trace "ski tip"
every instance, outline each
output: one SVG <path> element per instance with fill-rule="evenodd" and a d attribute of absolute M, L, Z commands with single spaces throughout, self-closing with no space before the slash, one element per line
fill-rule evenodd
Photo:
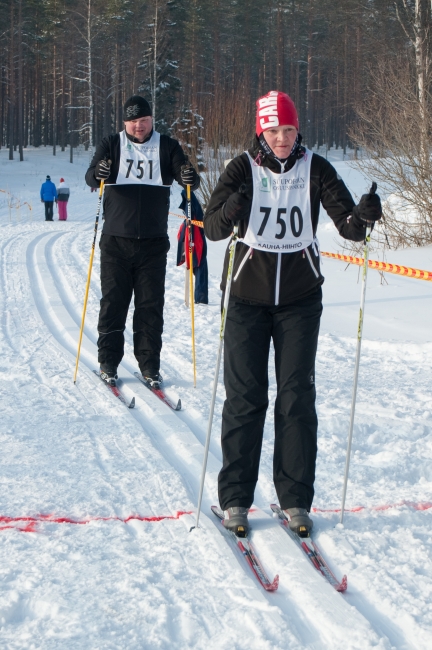
<path fill-rule="evenodd" d="M 267 584 L 263 584 L 265 590 L 269 592 L 276 592 L 279 586 L 279 575 L 276 575 L 272 583 Z"/>
<path fill-rule="evenodd" d="M 175 408 L 176 411 L 180 411 L 182 407 L 181 402 L 181 400 L 179 399 Z"/>
<path fill-rule="evenodd" d="M 342 593 L 346 591 L 347 589 L 347 577 L 348 576 L 344 575 L 340 583 L 337 587 L 336 589 L 337 591 Z"/>
<path fill-rule="evenodd" d="M 131 409 L 135 407 L 135 397 L 133 397 L 128 407 L 129 408 Z"/>

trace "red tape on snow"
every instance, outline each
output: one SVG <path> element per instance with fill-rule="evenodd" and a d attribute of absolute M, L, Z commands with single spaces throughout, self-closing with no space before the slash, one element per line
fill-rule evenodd
<path fill-rule="evenodd" d="M 66 517 L 60 517 L 50 514 L 39 514 L 34 516 L 22 517 L 16 517 L 0 516 L 0 531 L 11 529 L 17 530 L 21 532 L 37 532 L 37 526 L 41 523 L 49 523 L 79 525 L 85 525 L 95 521 L 119 521 L 125 524 L 133 520 L 148 522 L 158 522 L 164 520 L 177 520 L 182 516 L 188 514 L 192 514 L 192 511 L 178 511 L 175 515 L 155 516 L 146 517 L 137 514 L 131 515 L 124 519 L 115 516 L 107 517 L 88 517 L 80 520 Z"/>

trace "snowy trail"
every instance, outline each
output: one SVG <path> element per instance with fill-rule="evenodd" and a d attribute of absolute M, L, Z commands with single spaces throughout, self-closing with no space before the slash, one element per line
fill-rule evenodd
<path fill-rule="evenodd" d="M 224 540 L 216 534 L 197 545 L 188 532 L 192 520 L 186 516 L 175 525 L 132 523 L 125 525 L 95 522 L 71 531 L 59 530 L 54 524 L 44 523 L 35 541 L 44 567 L 36 560 L 38 580 L 27 585 L 37 596 L 18 595 L 22 590 L 21 580 L 29 573 L 34 573 L 26 563 L 27 549 L 26 534 L 10 532 L 10 551 L 14 550 L 6 576 L 15 588 L 7 594 L 9 604 L 0 603 L 0 622 L 4 625 L 9 621 L 25 623 L 27 628 L 24 633 L 42 639 L 55 620 L 53 642 L 44 643 L 44 647 L 61 647 L 61 638 L 67 638 L 68 647 L 90 647 L 92 619 L 101 616 L 101 629 L 109 635 L 109 612 L 120 606 L 125 624 L 114 626 L 112 633 L 122 639 L 121 647 L 140 647 L 144 632 L 142 618 L 159 623 L 152 634 L 145 633 L 147 647 L 212 647 L 209 623 L 215 615 L 215 603 L 221 603 L 217 613 L 223 638 L 231 646 L 235 641 L 234 619 L 239 617 L 238 605 L 247 602 L 254 613 L 249 623 L 254 629 L 255 647 L 283 647 L 274 634 L 260 633 L 270 624 L 273 629 L 282 629 L 290 647 L 299 644 L 273 606 L 269 604 L 250 578 L 245 580 L 237 559 L 226 552 Z M 78 461 L 72 464 L 82 482 L 96 492 L 89 498 L 74 487 L 70 500 L 60 484 L 54 484 L 54 494 L 49 497 L 42 483 L 31 500 L 30 493 L 17 496 L 15 516 L 37 512 L 63 514 L 81 519 L 83 515 L 127 517 L 136 510 L 152 516 L 192 507 L 180 475 L 164 462 L 140 427 L 139 432 L 101 384 L 83 372 L 78 391 L 60 389 L 62 421 L 73 412 L 81 412 L 80 425 L 85 429 L 79 440 L 89 458 L 86 472 Z M 5 244 L 14 273 L 4 274 L 8 310 L 15 311 L 14 323 L 7 327 L 6 335 L 9 345 L 20 334 L 18 373 L 23 381 L 31 374 L 34 393 L 44 386 L 46 399 L 52 400 L 53 366 L 66 364 L 69 373 L 73 346 L 66 310 L 55 293 L 55 285 L 46 262 L 50 255 L 50 244 L 59 237 L 35 232 L 17 239 L 15 235 Z M 69 446 L 76 447 L 75 439 L 66 438 L 56 444 L 57 473 L 69 477 L 68 487 L 72 488 L 68 466 L 71 461 Z M 43 349 L 48 368 L 35 372 L 30 359 L 34 351 L 36 333 Z M 40 469 L 49 469 L 41 461 L 46 449 L 35 441 L 33 452 L 34 476 L 28 479 L 38 482 Z M 25 296 L 27 305 L 31 307 L 30 288 L 43 324 L 32 309 L 19 310 L 14 295 Z M 232 578 L 237 581 L 231 597 L 218 598 L 223 583 Z M 82 605 L 60 634 L 60 629 L 76 596 Z M 56 568 L 63 562 L 72 571 L 73 579 L 64 581 Z M 85 587 L 93 582 L 100 587 L 97 603 Z M 39 420 L 30 424 L 35 412 L 27 413 L 28 438 Z M 158 627 L 170 619 L 169 609 L 178 610 L 162 635 Z M 108 561 L 110 580 L 104 581 L 99 574 Z M 37 592 L 47 588 L 51 595 L 45 601 Z M 132 583 L 137 581 L 139 598 L 130 603 L 135 590 Z M 20 393 L 13 408 L 25 408 Z M 105 647 L 119 647 L 119 642 L 112 639 Z M 121 558 L 119 569 L 115 569 L 115 555 Z M 56 581 L 61 588 L 62 598 L 55 592 Z M 82 629 L 72 630 L 79 617 Z M 169 555 L 157 551 L 166 545 Z M 205 569 L 206 581 L 202 581 L 200 571 Z M 247 628 L 249 615 L 246 611 L 243 615 Z M 23 377 L 22 367 L 25 362 L 27 370 Z M 126 579 L 127 588 L 119 594 Z M 197 601 L 202 603 L 200 610 L 195 607 Z M 23 561 L 23 573 L 17 563 Z M 25 286 L 26 274 L 31 281 Z M 26 512 L 19 511 L 20 502 Z M 126 634 L 126 626 L 134 633 Z M 60 322 L 66 322 L 63 331 Z"/>
<path fill-rule="evenodd" d="M 334 647 L 374 647 L 378 641 L 362 617 L 352 612 L 339 595 L 335 593 L 302 561 L 294 574 L 291 569 L 280 572 L 280 566 L 289 567 L 298 565 L 297 549 L 291 547 L 272 519 L 262 513 L 256 536 L 258 545 L 272 571 L 281 573 L 280 591 L 276 596 L 262 594 L 247 570 L 226 544 L 215 523 L 203 515 L 203 529 L 190 535 L 187 546 L 195 544 L 204 556 L 208 554 L 209 534 L 218 549 L 223 552 L 247 589 L 243 597 L 261 602 L 267 602 L 277 621 L 278 629 L 285 629 L 284 641 L 286 645 L 288 630 L 297 630 L 292 642 L 297 645 L 300 641 L 305 647 L 325 647 L 331 641 Z M 34 349 L 33 333 L 38 332 L 45 348 L 44 356 L 61 357 L 61 364 L 72 369 L 80 317 L 79 302 L 66 280 L 59 252 L 68 233 L 42 232 L 34 227 L 20 237 L 13 236 L 5 246 L 5 251 L 13 265 L 13 278 L 6 276 L 5 295 L 13 302 L 13 295 L 23 295 L 27 277 L 32 300 L 40 318 L 30 309 L 24 314 L 16 304 L 14 310 L 21 313 L 14 327 L 23 336 L 20 345 L 21 354 Z M 169 465 L 170 483 L 177 482 L 176 490 L 180 495 L 186 489 L 180 510 L 192 510 L 196 501 L 203 448 L 202 442 L 204 433 L 198 424 L 190 430 L 185 420 L 168 410 L 132 377 L 135 365 L 126 355 L 122 372 L 125 388 L 137 395 L 137 407 L 131 414 L 147 438 L 146 451 L 149 443 Z M 112 472 L 118 456 L 126 462 L 130 473 L 134 471 L 138 474 L 137 493 L 147 493 L 140 460 L 146 455 L 138 439 L 141 435 L 98 435 L 92 432 L 89 441 L 95 466 L 106 493 L 115 493 L 117 504 L 126 503 L 131 495 L 119 479 L 112 483 Z M 78 392 L 73 401 L 80 402 L 86 393 L 85 406 L 89 408 L 89 384 L 92 395 L 96 395 L 98 418 L 102 415 L 98 404 L 111 400 L 107 390 L 89 373 L 96 364 L 95 351 L 96 334 L 87 326 L 84 338 Z M 211 453 L 209 461 L 208 488 L 204 504 L 204 513 L 208 512 L 219 466 L 218 460 Z M 159 482 L 160 499 L 164 505 L 159 511 L 172 513 L 172 509 Z M 260 532 L 266 519 L 272 530 L 272 543 Z M 114 515 L 124 518 L 128 513 L 117 505 Z M 307 620 L 307 626 L 293 625 L 297 620 Z M 9 329 L 8 339 L 11 343 L 17 336 Z M 78 266 L 81 279 L 85 278 L 85 270 Z M 351 637 L 350 646 L 345 645 L 348 631 Z M 71 381 L 63 369 L 66 382 Z M 157 514 L 153 505 L 149 513 Z M 70 394 L 76 392 L 71 383 Z M 293 574 L 297 589 L 292 586 Z M 135 522 L 127 526 L 140 526 Z M 71 515 L 68 511 L 59 514 Z"/>
<path fill-rule="evenodd" d="M 0 569 L 0 634 L 8 648 L 270 648 L 338 648 L 427 649 L 432 646 L 432 567 L 430 546 L 432 538 L 432 413 L 430 395 L 432 344 L 365 339 L 347 507 L 362 505 L 365 509 L 347 513 L 344 530 L 336 528 L 346 441 L 355 341 L 325 327 L 337 321 L 338 305 L 351 302 L 331 293 L 332 279 L 349 282 L 352 272 L 340 277 L 336 267 L 326 265 L 329 290 L 317 362 L 319 429 L 319 451 L 314 518 L 319 542 L 337 576 L 348 573 L 348 592 L 342 596 L 325 583 L 270 515 L 269 504 L 276 499 L 272 482 L 272 412 L 268 412 L 252 537 L 269 575 L 280 574 L 278 593 L 264 594 L 241 557 L 230 547 L 208 509 L 217 499 L 216 479 L 220 466 L 220 416 L 224 394 L 219 383 L 200 531 L 190 529 L 195 511 L 216 353 L 220 314 L 217 276 L 210 279 L 210 306 L 196 309 L 198 389 L 192 387 L 189 311 L 183 307 L 183 268 L 175 268 L 175 249 L 169 253 L 162 370 L 168 390 L 181 396 L 184 410 L 173 414 L 132 376 L 137 368 L 133 353 L 130 318 L 127 325 L 125 355 L 120 371 L 126 393 L 136 395 L 137 407 L 129 413 L 91 372 L 96 367 L 99 255 L 96 251 L 77 387 L 72 378 L 94 219 L 85 194 L 75 221 L 5 224 L 0 229 L 1 276 L 0 381 L 2 416 L 0 423 L 0 518 L 2 546 Z M 371 282 L 370 323 L 383 324 L 372 312 L 374 300 L 395 301 L 408 295 L 406 278 L 385 293 Z M 172 243 L 180 221 L 173 217 L 168 225 Z M 275 396 L 274 370 L 270 372 L 270 400 Z M 77 180 L 73 196 L 79 198 L 83 180 Z M 356 282 L 349 289 L 355 313 Z M 36 521 L 24 522 L 22 516 L 33 516 Z"/>

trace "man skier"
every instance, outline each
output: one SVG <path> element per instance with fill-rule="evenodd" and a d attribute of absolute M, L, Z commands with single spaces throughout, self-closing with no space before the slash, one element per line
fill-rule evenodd
<path fill-rule="evenodd" d="M 365 236 L 367 222 L 376 222 L 382 215 L 380 199 L 376 194 L 363 195 L 357 207 L 341 178 L 327 160 L 303 147 L 295 105 L 289 96 L 279 91 L 272 91 L 257 101 L 256 135 L 253 147 L 231 161 L 221 176 L 209 202 L 204 220 L 205 234 L 212 241 L 228 238 L 237 222 L 239 231 L 224 341 L 224 380 L 226 395 L 222 417 L 222 438 L 223 464 L 218 480 L 220 506 L 224 511 L 224 525 L 241 537 L 248 532 L 248 509 L 252 504 L 258 475 L 265 417 L 268 404 L 268 366 L 270 342 L 274 344 L 277 391 L 274 415 L 275 438 L 273 478 L 280 505 L 287 516 L 291 530 L 306 537 L 314 526 L 309 514 L 313 499 L 317 445 L 317 417 L 315 407 L 315 361 L 322 304 L 320 260 L 316 233 L 321 203 L 332 219 L 341 236 L 352 241 L 361 241 Z M 221 288 L 225 289 L 228 255 L 225 259 Z"/>
<path fill-rule="evenodd" d="M 199 176 L 187 159 L 177 141 L 154 130 L 150 104 L 141 96 L 133 96 L 124 104 L 124 130 L 101 140 L 86 175 L 86 182 L 91 187 L 98 187 L 102 179 L 105 183 L 103 204 L 104 224 L 100 242 L 101 256 L 101 285 L 102 295 L 98 326 L 98 358 L 103 379 L 114 386 L 117 376 L 117 369 L 124 353 L 124 332 L 129 305 L 134 292 L 133 338 L 135 355 L 144 378 L 151 387 L 159 387 L 162 380 L 160 373 L 160 353 L 162 344 L 163 316 L 166 264 L 169 241 L 167 233 L 170 187 L 174 179 L 184 187 L 189 184 L 195 190 L 199 185 Z"/>
<path fill-rule="evenodd" d="M 46 175 L 46 181 L 41 185 L 40 194 L 41 200 L 44 204 L 45 210 L 45 221 L 53 221 L 53 205 L 54 201 L 57 202 L 57 191 L 55 185 L 51 180 L 50 176 Z"/>

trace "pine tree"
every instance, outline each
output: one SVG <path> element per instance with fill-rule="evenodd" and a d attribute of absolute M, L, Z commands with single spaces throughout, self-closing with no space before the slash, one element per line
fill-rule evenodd
<path fill-rule="evenodd" d="M 155 128 L 162 133 L 171 134 L 175 117 L 175 109 L 181 88 L 181 82 L 178 76 L 178 62 L 173 58 L 172 43 L 175 38 L 177 25 L 172 19 L 171 14 L 173 7 L 173 2 L 154 0 L 152 7 L 151 21 L 148 25 L 148 32 L 146 42 L 147 48 L 144 52 L 144 57 L 139 67 L 145 76 L 138 90 L 151 102 Z"/>

